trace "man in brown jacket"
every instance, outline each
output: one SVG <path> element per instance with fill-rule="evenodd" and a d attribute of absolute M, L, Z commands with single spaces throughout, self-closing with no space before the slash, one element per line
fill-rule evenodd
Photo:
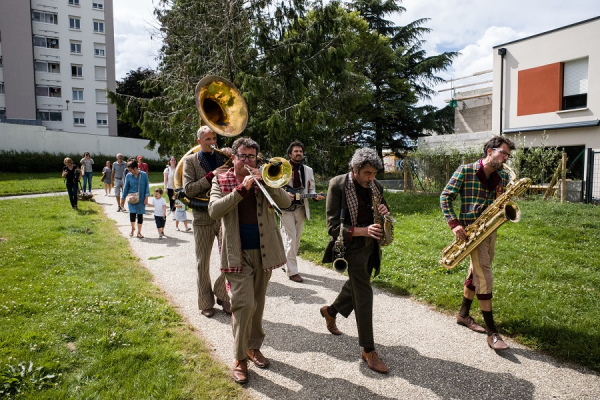
<path fill-rule="evenodd" d="M 250 138 L 242 137 L 233 142 L 234 167 L 213 179 L 208 210 L 209 216 L 216 220 L 221 219 L 221 269 L 224 273 L 229 284 L 233 321 L 232 325 L 235 344 L 234 353 L 233 379 L 238 383 L 245 384 L 248 380 L 247 358 L 260 368 L 267 368 L 271 362 L 259 352 L 265 336 L 262 323 L 267 287 L 273 269 L 281 267 L 287 262 L 273 207 L 256 184 L 251 174 L 261 181 L 261 176 L 257 166 L 258 144 Z M 264 187 L 278 207 L 285 208 L 291 206 L 291 201 L 284 189 Z"/>
<path fill-rule="evenodd" d="M 210 258 L 215 237 L 218 237 L 220 222 L 209 217 L 207 209 L 201 210 L 193 210 L 193 221 L 196 258 L 198 274 L 197 278 L 198 286 L 198 305 L 202 315 L 211 318 L 214 314 L 215 294 L 217 298 L 217 304 L 221 304 L 225 313 L 231 314 L 230 304 L 225 285 L 225 276 L 221 273 L 214 285 L 214 289 L 211 289 L 210 266 Z M 228 167 L 224 165 L 227 160 L 211 147 L 216 144 L 216 134 L 207 126 L 201 126 L 197 132 L 197 141 L 201 147 L 200 151 L 186 157 L 183 161 L 183 188 L 187 197 L 198 197 L 208 199 L 212 181 L 216 175 L 227 171 Z"/>

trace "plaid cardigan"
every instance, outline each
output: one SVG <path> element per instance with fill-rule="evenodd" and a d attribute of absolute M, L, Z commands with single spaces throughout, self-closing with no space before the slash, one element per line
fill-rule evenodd
<path fill-rule="evenodd" d="M 497 196 L 502 193 L 509 181 L 509 177 L 506 171 L 495 171 L 487 179 L 483 170 L 482 159 L 477 162 L 460 166 L 454 173 L 450 180 L 440 195 L 440 204 L 445 218 L 451 229 L 459 225 L 465 227 L 471 224 L 479 217 L 486 207 L 493 203 Z M 453 203 L 457 196 L 460 195 L 460 214 L 457 216 L 453 208 Z"/>

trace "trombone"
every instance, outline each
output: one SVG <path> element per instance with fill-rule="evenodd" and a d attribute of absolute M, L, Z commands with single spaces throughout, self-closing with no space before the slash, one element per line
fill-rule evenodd
<path fill-rule="evenodd" d="M 290 162 L 280 157 L 273 157 L 260 167 L 260 170 L 263 182 L 268 186 L 272 188 L 280 188 L 286 185 L 290 181 L 292 174 L 292 168 Z M 278 215 L 282 216 L 282 211 L 272 198 L 270 195 L 254 174 L 252 170 L 248 165 L 244 165 L 244 167 L 250 174 L 252 178 L 270 204 Z M 265 159 L 258 157 L 259 162 L 265 162 Z"/>

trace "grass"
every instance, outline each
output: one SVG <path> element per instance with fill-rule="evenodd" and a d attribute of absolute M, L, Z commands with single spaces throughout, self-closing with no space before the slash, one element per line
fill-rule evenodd
<path fill-rule="evenodd" d="M 113 221 L 105 217 L 100 206 L 92 202 L 79 202 L 80 212 L 71 209 L 65 196 L 0 201 L 0 215 L 2 222 L 0 248 L 0 377 L 0 397 L 28 399 L 99 399 L 103 398 L 142 399 L 228 399 L 245 398 L 244 393 L 231 379 L 227 370 L 211 358 L 206 346 L 166 301 L 162 293 L 151 282 L 151 276 L 130 253 L 127 241 L 118 232 Z"/>
<path fill-rule="evenodd" d="M 522 221 L 515 224 L 507 222 L 499 230 L 494 263 L 494 315 L 501 332 L 532 348 L 542 351 L 561 360 L 582 365 L 600 372 L 600 270 L 597 263 L 600 258 L 600 208 L 592 205 L 524 200 L 516 200 L 522 212 Z M 395 226 L 395 241 L 383 250 L 383 263 L 380 275 L 374 279 L 374 284 L 398 294 L 410 296 L 454 315 L 460 307 L 463 284 L 468 266 L 468 258 L 451 271 L 438 265 L 440 252 L 453 238 L 443 218 L 436 195 L 415 195 L 386 193 L 386 198 L 398 222 Z M 311 220 L 306 222 L 301 245 L 301 257 L 319 263 L 327 238 L 324 216 L 324 202 L 311 203 Z M 482 324 L 481 315 L 475 301 L 472 315 Z"/>
<path fill-rule="evenodd" d="M 0 196 L 10 196 L 26 194 L 34 194 L 56 192 L 66 192 L 66 189 L 63 178 L 61 176 L 61 168 L 56 172 L 33 174 L 27 174 L 0 172 Z M 92 189 L 104 189 L 104 184 L 100 181 L 101 173 L 95 171 L 92 180 Z M 149 176 L 150 182 L 158 183 L 163 182 L 163 176 L 162 172 L 150 172 Z"/>

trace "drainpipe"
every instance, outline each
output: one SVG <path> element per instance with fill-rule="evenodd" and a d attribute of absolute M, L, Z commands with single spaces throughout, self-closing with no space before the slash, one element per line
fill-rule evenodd
<path fill-rule="evenodd" d="M 506 48 L 499 48 L 498 53 L 501 57 L 501 70 L 500 93 L 500 105 L 499 123 L 500 121 L 499 130 L 499 134 L 502 135 L 503 133 L 503 106 L 504 72 L 504 56 L 505 56 L 507 52 Z"/>

